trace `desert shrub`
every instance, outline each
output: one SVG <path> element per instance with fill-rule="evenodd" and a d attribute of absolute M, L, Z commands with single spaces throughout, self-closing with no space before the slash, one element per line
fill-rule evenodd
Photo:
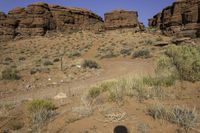
<path fill-rule="evenodd" d="M 114 102 L 122 101 L 124 97 L 128 96 L 129 97 L 135 97 L 141 102 L 145 100 L 150 98 L 155 99 L 153 98 L 164 99 L 167 95 L 167 94 L 163 88 L 159 85 L 163 85 L 160 83 L 154 83 L 155 81 L 145 81 L 146 79 L 142 77 L 140 78 L 129 77 L 127 78 L 121 78 L 117 80 L 113 81 L 106 82 L 94 87 L 90 88 L 89 91 L 89 97 L 94 98 L 95 98 L 104 92 L 108 92 L 108 99 Z M 150 79 L 152 80 L 154 78 Z M 153 87 L 148 87 L 151 86 Z"/>
<path fill-rule="evenodd" d="M 16 69 L 12 68 L 8 68 L 3 71 L 2 72 L 2 79 L 9 80 L 19 80 L 20 78 L 19 74 L 18 76 L 18 71 Z"/>
<path fill-rule="evenodd" d="M 195 128 L 197 126 L 198 120 L 198 114 L 196 110 L 195 109 L 191 110 L 185 107 L 175 106 L 171 108 L 169 121 L 173 123 L 177 124 L 183 127 L 184 127 L 184 128 L 186 131 L 192 128 Z"/>
<path fill-rule="evenodd" d="M 19 57 L 19 60 L 22 61 L 26 60 L 26 58 L 24 57 Z"/>
<path fill-rule="evenodd" d="M 148 115 L 149 115 L 153 117 L 155 119 L 167 119 L 166 116 L 167 118 L 168 111 L 164 105 L 160 104 L 154 104 L 156 105 L 152 105 L 148 107 L 148 113 L 147 111 Z"/>
<path fill-rule="evenodd" d="M 163 119 L 169 121 L 169 122 L 177 124 L 184 128 L 187 131 L 191 129 L 196 127 L 198 125 L 199 119 L 198 113 L 195 109 L 191 110 L 186 107 L 175 106 L 171 107 L 165 107 L 164 105 L 160 104 L 156 104 L 148 107 L 148 111 L 147 111 L 149 115 L 153 117 L 155 119 Z"/>
<path fill-rule="evenodd" d="M 50 69 L 45 67 L 35 67 L 31 69 L 30 72 L 31 75 L 42 72 L 47 73 L 49 73 Z"/>
<path fill-rule="evenodd" d="M 120 54 L 125 55 L 123 56 L 131 55 L 132 51 L 132 49 L 130 48 L 124 48 L 120 50 Z"/>
<path fill-rule="evenodd" d="M 14 60 L 12 58 L 8 57 L 7 56 L 4 60 L 4 61 L 8 61 L 12 62 Z"/>
<path fill-rule="evenodd" d="M 45 66 L 53 65 L 53 62 L 49 60 L 45 60 L 43 64 Z"/>
<path fill-rule="evenodd" d="M 143 58 L 149 58 L 150 57 L 150 53 L 149 49 L 144 49 L 136 51 L 135 51 L 132 56 L 134 58 L 142 57 Z"/>
<path fill-rule="evenodd" d="M 166 51 L 166 55 L 171 58 L 172 62 L 172 63 L 176 69 L 180 78 L 184 80 L 195 82 L 200 80 L 200 53 L 196 47 L 190 46 L 170 46 Z"/>
<path fill-rule="evenodd" d="M 145 44 L 148 45 L 152 45 L 153 43 L 153 41 L 151 40 L 145 40 Z"/>
<path fill-rule="evenodd" d="M 99 66 L 97 62 L 92 60 L 84 60 L 82 64 L 82 67 L 87 68 L 99 68 Z"/>
<path fill-rule="evenodd" d="M 13 61 L 13 59 L 9 57 L 6 57 L 2 62 L 2 64 L 7 65 L 11 64 Z"/>
<path fill-rule="evenodd" d="M 59 62 L 61 60 L 59 58 L 55 58 L 53 61 L 54 62 Z"/>
<path fill-rule="evenodd" d="M 116 82 L 114 81 L 106 81 L 108 82 L 104 82 L 99 85 L 92 87 L 89 89 L 89 97 L 94 98 L 96 98 L 98 96 L 102 93 L 108 91 L 114 86 Z"/>
<path fill-rule="evenodd" d="M 94 98 L 95 98 L 100 95 L 101 91 L 101 88 L 99 87 L 92 87 L 89 91 L 89 97 Z"/>
<path fill-rule="evenodd" d="M 13 130 L 17 130 L 21 129 L 24 125 L 21 121 L 17 120 L 13 120 L 9 122 L 8 125 L 9 129 Z"/>
<path fill-rule="evenodd" d="M 147 76 L 143 77 L 143 80 L 145 84 L 152 86 L 163 86 L 168 87 L 174 85 L 176 81 L 176 77 L 172 75 L 164 76 L 156 75 L 155 77 L 149 76 Z"/>
<path fill-rule="evenodd" d="M 40 71 L 39 70 L 38 68 L 32 68 L 30 71 L 31 76 L 32 75 Z"/>
<path fill-rule="evenodd" d="M 150 126 L 149 125 L 144 123 L 141 123 L 137 125 L 137 131 L 140 133 L 149 133 Z"/>
<path fill-rule="evenodd" d="M 154 98 L 161 100 L 165 99 L 164 98 L 168 96 L 166 92 L 162 87 L 158 86 L 154 86 L 149 90 L 148 94 L 149 98 L 156 99 Z"/>
<path fill-rule="evenodd" d="M 78 51 L 72 51 L 74 52 L 70 52 L 68 55 L 69 58 L 77 57 L 81 56 L 81 53 Z"/>
<path fill-rule="evenodd" d="M 29 111 L 32 122 L 38 124 L 38 123 L 42 123 L 44 122 L 53 116 L 54 114 L 55 105 L 51 102 L 52 101 L 47 100 L 36 99 L 28 103 L 28 111 Z"/>

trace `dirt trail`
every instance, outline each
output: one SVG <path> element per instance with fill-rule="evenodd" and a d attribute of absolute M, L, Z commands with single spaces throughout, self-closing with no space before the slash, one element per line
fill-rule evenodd
<path fill-rule="evenodd" d="M 9 101 L 21 102 L 21 101 L 33 98 L 51 98 L 55 96 L 57 94 L 61 92 L 65 93 L 69 96 L 80 96 L 80 94 L 84 93 L 84 89 L 85 89 L 90 86 L 106 80 L 122 77 L 126 75 L 133 75 L 135 76 L 147 74 L 152 74 L 154 69 L 152 61 L 152 59 L 147 60 L 141 59 L 137 59 L 131 60 L 133 59 L 122 60 L 120 59 L 116 60 L 109 59 L 100 61 L 102 72 L 97 76 L 91 76 L 90 78 L 83 80 L 76 80 L 70 83 L 64 83 L 43 87 L 45 88 L 31 90 L 16 96 L 8 97 L 4 99 L 0 99 L 2 100 L 0 102 Z"/>

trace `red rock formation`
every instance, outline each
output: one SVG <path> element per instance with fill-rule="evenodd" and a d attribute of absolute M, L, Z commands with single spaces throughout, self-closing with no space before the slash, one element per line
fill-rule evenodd
<path fill-rule="evenodd" d="M 102 18 L 89 11 L 85 9 L 68 7 L 63 7 L 56 5 L 49 5 L 45 3 L 35 3 L 23 8 L 17 7 L 10 11 L 9 11 L 7 15 L 3 13 L 0 13 L 0 41 L 14 39 L 12 38 L 19 37 L 25 37 L 30 36 L 43 35 L 48 31 L 54 30 L 58 31 L 79 30 L 85 29 L 90 30 L 97 30 L 101 29 L 103 25 L 103 21 Z"/>
<path fill-rule="evenodd" d="M 200 36 L 199 32 L 200 28 L 200 0 L 177 0 L 177 1 L 172 4 L 174 5 L 165 8 L 162 12 L 157 15 L 156 15 L 151 19 L 149 19 L 149 26 L 152 27 L 156 27 L 162 30 L 164 34 L 168 35 L 187 36 Z"/>
<path fill-rule="evenodd" d="M 106 30 L 110 30 L 122 28 L 130 28 L 141 29 L 139 28 L 143 25 L 141 25 L 138 20 L 138 13 L 134 11 L 119 10 L 115 10 L 111 12 L 105 14 L 105 28 Z"/>

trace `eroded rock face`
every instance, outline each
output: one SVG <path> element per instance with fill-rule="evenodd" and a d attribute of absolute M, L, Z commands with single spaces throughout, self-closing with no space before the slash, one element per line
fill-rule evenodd
<path fill-rule="evenodd" d="M 47 31 L 51 31 L 53 30 L 57 31 L 78 30 L 86 29 L 89 30 L 98 30 L 103 27 L 103 22 L 102 18 L 93 13 L 92 12 L 85 9 L 68 7 L 63 7 L 56 5 L 49 5 L 45 3 L 35 3 L 30 5 L 25 8 L 21 8 L 19 7 L 15 8 L 10 11 L 9 11 L 7 15 L 1 12 L 0 13 L 0 37 L 1 41 L 9 40 L 18 37 L 24 37 L 41 35 L 45 35 Z"/>
<path fill-rule="evenodd" d="M 112 30 L 122 28 L 133 28 L 138 29 L 138 30 L 142 28 L 143 25 L 140 22 L 139 24 L 138 17 L 138 13 L 134 11 L 119 10 L 115 10 L 111 12 L 105 14 L 105 29 L 108 30 Z"/>
<path fill-rule="evenodd" d="M 156 15 L 151 19 L 149 19 L 149 26 L 152 27 L 156 27 L 162 30 L 164 34 L 168 35 L 187 36 L 193 37 L 195 36 L 199 37 L 200 35 L 199 30 L 200 32 L 200 0 L 178 0 L 172 4 L 172 6 L 167 7 L 164 9 L 163 9 L 161 13 L 159 13 Z"/>

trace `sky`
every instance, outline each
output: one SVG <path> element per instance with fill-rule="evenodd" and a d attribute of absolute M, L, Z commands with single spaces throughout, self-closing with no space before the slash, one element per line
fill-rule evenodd
<path fill-rule="evenodd" d="M 152 17 L 154 15 L 159 12 L 165 7 L 172 4 L 175 0 L 0 0 L 0 11 L 2 11 L 6 13 L 10 10 L 15 7 L 25 7 L 30 4 L 36 2 L 45 2 L 51 4 L 56 4 L 66 6 L 71 6 L 80 7 L 88 9 L 101 16 L 102 17 L 104 17 L 104 13 L 107 12 L 111 11 L 115 9 L 122 9 L 138 11 L 139 17 L 140 22 L 143 22 L 146 26 L 148 22 L 148 19 Z"/>

